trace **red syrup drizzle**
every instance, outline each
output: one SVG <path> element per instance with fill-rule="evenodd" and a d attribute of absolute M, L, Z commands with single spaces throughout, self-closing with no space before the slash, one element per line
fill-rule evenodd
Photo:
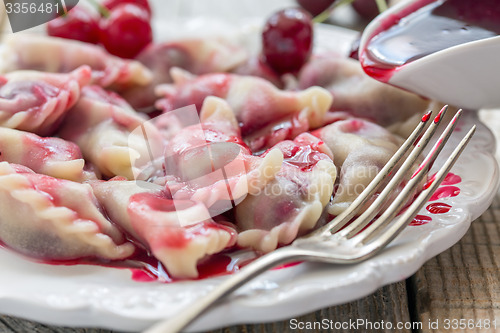
<path fill-rule="evenodd" d="M 197 269 L 200 275 L 195 280 L 200 280 L 237 273 L 242 268 L 258 258 L 258 256 L 250 259 L 233 258 L 228 254 L 219 253 L 212 255 L 198 264 Z M 151 268 L 158 267 L 153 269 L 143 268 L 129 268 L 132 273 L 132 280 L 139 282 L 153 282 L 157 281 L 170 283 L 182 280 L 170 277 L 161 264 L 157 259 L 148 255 L 147 262 Z M 302 263 L 302 261 L 297 261 L 284 264 L 273 268 L 274 271 L 296 266 Z M 143 257 L 140 261 L 146 263 Z"/>
<path fill-rule="evenodd" d="M 89 265 L 130 270 L 132 280 L 139 282 L 156 282 L 171 283 L 184 280 L 174 278 L 170 276 L 163 266 L 160 261 L 143 249 L 137 249 L 132 256 L 122 260 L 109 260 L 91 257 L 58 260 L 46 258 L 35 258 L 30 255 L 26 255 L 1 241 L 0 242 L 0 248 L 4 248 L 20 255 L 29 261 L 56 266 Z M 248 259 L 234 258 L 224 253 L 220 253 L 211 256 L 199 263 L 197 267 L 200 276 L 194 280 L 199 280 L 224 275 L 233 274 L 252 261 L 257 258 Z M 283 268 L 293 266 L 299 263 L 293 263 L 277 268 Z"/>
<path fill-rule="evenodd" d="M 421 121 L 425 123 L 426 122 L 430 119 L 432 113 L 433 112 L 429 111 L 427 113 L 423 115 Z"/>
<path fill-rule="evenodd" d="M 442 144 L 443 138 L 440 138 L 435 144 L 432 151 L 429 154 L 420 165 L 418 168 L 411 177 L 412 178 L 416 177 L 418 173 L 422 172 L 422 170 L 427 169 L 427 170 L 431 168 L 433 163 L 432 159 L 438 149 L 438 147 Z M 434 119 L 434 123 L 437 124 L 440 120 L 447 107 L 446 106 L 442 108 L 438 114 Z M 457 121 L 457 117 L 453 120 L 453 124 Z"/>
<path fill-rule="evenodd" d="M 442 185 L 455 185 L 461 182 L 462 181 L 461 177 L 451 172 L 447 174 L 441 184 Z M 429 179 L 423 186 L 423 189 L 427 189 L 432 183 L 435 180 L 436 174 L 433 174 Z"/>
<path fill-rule="evenodd" d="M 432 112 L 433 111 L 429 111 L 421 117 L 421 122 L 426 123 L 428 122 L 431 116 Z M 420 134 L 413 144 L 413 146 L 417 146 L 418 145 L 420 141 L 423 136 L 423 134 Z"/>
<path fill-rule="evenodd" d="M 141 281 L 152 281 L 156 279 L 153 267 L 158 266 L 159 263 L 157 259 L 147 254 L 147 252 L 140 249 L 136 249 L 135 253 L 130 257 L 124 260 L 109 260 L 92 257 L 87 257 L 67 259 L 63 259 L 37 258 L 32 255 L 25 254 L 12 247 L 0 240 L 0 247 L 6 249 L 22 256 L 29 261 L 56 266 L 90 265 L 114 268 L 127 268 L 132 270 L 134 280 Z M 138 265 L 144 266 L 149 268 L 136 269 Z"/>
<path fill-rule="evenodd" d="M 416 215 L 408 225 L 411 226 L 421 226 L 426 224 L 432 221 L 432 219 L 430 216 L 422 215 Z M 406 211 L 406 209 L 405 207 L 402 211 L 397 214 L 398 217 Z"/>
<path fill-rule="evenodd" d="M 137 282 L 154 282 L 171 283 L 184 280 L 171 277 L 158 259 L 147 253 L 147 251 L 139 249 L 130 257 L 124 260 L 107 260 L 96 258 L 82 258 L 65 260 L 37 259 L 30 256 L 26 256 L 0 241 L 0 246 L 21 255 L 30 261 L 57 266 L 92 265 L 112 268 L 127 269 L 131 271 L 131 279 Z M 197 268 L 199 275 L 195 280 L 199 280 L 236 273 L 243 267 L 259 257 L 249 259 L 233 258 L 228 254 L 220 253 L 212 255 L 198 264 Z M 285 264 L 275 267 L 274 270 L 284 269 L 298 265 L 303 262 L 299 261 Z"/>
<path fill-rule="evenodd" d="M 26 256 L 0 241 L 0 246 L 25 256 L 29 260 L 45 264 L 70 266 L 83 264 L 100 266 L 114 268 L 129 269 L 133 280 L 139 282 L 162 282 L 169 283 L 179 281 L 179 279 L 172 278 L 165 269 L 160 261 L 143 249 L 137 248 L 134 254 L 130 257 L 123 260 L 107 260 L 96 258 L 80 258 L 64 260 L 56 260 L 44 258 L 35 258 Z M 257 258 L 243 260 L 238 258 L 233 258 L 226 253 L 219 253 L 211 256 L 197 266 L 199 274 L 198 280 L 219 276 L 232 274 L 238 271 L 243 267 Z M 452 207 L 444 203 L 437 202 L 427 206 L 427 210 L 433 214 L 440 214 L 447 213 Z M 461 177 L 449 172 L 441 184 L 446 185 L 452 185 L 462 182 Z M 418 226 L 426 224 L 433 220 L 430 216 L 417 215 L 409 225 L 414 226 Z M 298 266 L 303 261 L 298 261 L 281 265 L 275 268 L 275 270 Z M 435 180 L 435 173 L 424 186 L 425 189 Z M 332 220 L 335 216 L 329 215 L 327 219 Z M 363 230 L 370 226 L 373 221 L 371 221 Z M 453 186 L 446 186 L 449 187 L 456 188 Z"/>
<path fill-rule="evenodd" d="M 360 50 L 359 55 L 359 60 L 363 69 L 369 76 L 382 82 L 388 82 L 395 72 L 401 68 L 391 64 L 387 64 L 377 61 L 370 51 L 366 48 Z M 398 24 L 401 19 L 422 7 L 434 1 L 435 0 L 423 0 L 425 1 L 414 3 L 407 7 L 402 11 L 396 14 L 393 14 L 387 17 L 385 21 L 381 22 L 380 26 L 375 30 L 369 38 L 371 40 L 378 35 Z"/>
<path fill-rule="evenodd" d="M 430 201 L 435 201 L 441 199 L 441 198 L 452 197 L 458 196 L 460 193 L 460 188 L 459 188 L 455 186 L 445 186 L 437 189 L 434 194 L 433 194 L 429 200 Z"/>
<path fill-rule="evenodd" d="M 436 124 L 440 122 L 442 116 L 444 111 L 448 108 L 446 106 L 442 108 L 438 114 L 434 119 L 434 123 Z"/>
<path fill-rule="evenodd" d="M 445 186 L 438 189 L 430 199 L 429 201 L 437 200 L 441 198 L 448 197 L 453 197 L 459 195 L 460 191 L 459 187 L 453 186 Z M 438 214 L 447 213 L 451 208 L 451 206 L 443 203 L 435 203 L 427 206 L 428 211 L 433 214 Z M 413 220 L 408 224 L 411 226 L 419 226 L 424 225 L 432 221 L 432 217 L 423 215 L 416 215 Z M 450 172 L 446 176 L 440 185 L 454 185 L 459 183 L 462 181 L 461 177 L 455 174 Z M 436 174 L 433 174 L 429 179 L 423 186 L 423 189 L 427 189 L 432 183 L 435 180 Z M 363 228 L 360 232 L 364 230 L 371 225 L 371 223 L 377 218 L 374 218 L 367 226 Z M 353 219 L 344 226 L 339 231 L 343 229 L 349 225 L 355 219 Z M 330 220 L 336 217 L 330 214 L 328 218 Z M 404 209 L 397 215 L 399 216 L 404 210 Z M 411 202 L 407 204 L 408 206 Z"/>
<path fill-rule="evenodd" d="M 409 225 L 412 226 L 420 226 L 428 223 L 432 221 L 432 218 L 428 216 L 422 215 L 416 215 Z"/>
<path fill-rule="evenodd" d="M 131 275 L 132 280 L 136 281 L 137 282 L 150 282 L 157 281 L 158 278 L 149 272 L 145 270 L 137 269 L 130 269 L 132 273 L 132 277 Z"/>
<path fill-rule="evenodd" d="M 500 3 L 495 0 L 474 1 L 470 0 L 450 0 L 444 1 L 423 0 L 416 1 L 396 13 L 387 16 L 369 37 L 365 48 L 360 50 L 359 58 L 363 68 L 367 74 L 380 81 L 388 82 L 394 73 L 407 64 L 428 55 L 457 45 L 498 35 L 500 31 L 500 27 L 498 19 L 500 15 Z"/>
<path fill-rule="evenodd" d="M 449 212 L 452 207 L 450 205 L 443 203 L 439 202 L 438 202 L 428 205 L 426 208 L 430 213 L 435 214 L 443 214 Z"/>
<path fill-rule="evenodd" d="M 243 267 L 259 257 L 255 257 L 248 259 L 236 257 L 238 256 L 233 257 L 228 253 L 219 253 L 209 256 L 197 265 L 197 268 L 199 275 L 195 280 L 199 280 L 236 273 Z M 137 263 L 145 266 L 141 268 L 133 268 L 122 266 L 124 268 L 129 268 L 132 273 L 132 280 L 139 282 L 159 282 L 170 283 L 178 281 L 182 281 L 185 279 L 177 279 L 170 276 L 168 274 L 161 263 L 154 257 L 146 254 L 147 257 L 141 257 L 131 258 Z M 295 265 L 293 263 L 288 266 L 284 265 L 276 268 L 277 269 Z"/>
<path fill-rule="evenodd" d="M 243 263 L 240 262 L 236 259 L 231 258 L 229 255 L 223 254 L 217 254 L 211 256 L 206 260 L 198 265 L 199 277 L 196 279 L 203 279 L 222 275 L 226 275 L 234 273 L 240 270 L 243 265 L 247 264 L 247 262 Z"/>
<path fill-rule="evenodd" d="M 437 189 L 429 201 L 434 201 L 446 197 L 453 197 L 459 195 L 460 191 L 459 187 L 448 185 L 454 185 L 459 183 L 462 181 L 461 177 L 455 174 L 450 172 L 446 176 L 440 185 L 445 185 Z M 433 203 L 428 205 L 426 209 L 433 214 L 438 214 L 447 213 L 451 208 L 451 206 L 443 203 Z M 430 216 L 418 215 L 414 218 L 414 220 L 409 224 L 413 226 L 426 224 L 433 220 Z M 436 174 L 433 174 L 429 179 L 423 186 L 423 189 L 427 189 L 433 182 L 435 180 Z"/>

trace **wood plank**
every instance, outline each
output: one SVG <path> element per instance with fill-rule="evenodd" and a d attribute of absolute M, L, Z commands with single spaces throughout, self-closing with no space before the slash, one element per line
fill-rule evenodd
<path fill-rule="evenodd" d="M 428 262 L 410 279 L 410 286 L 411 298 L 415 299 L 415 311 L 414 318 L 423 324 L 422 333 L 433 332 L 500 332 L 500 195 L 497 195 L 491 207 L 477 220 L 473 222 L 471 228 L 461 241 L 451 248 Z M 459 321 L 455 322 L 457 326 L 448 327 L 446 321 L 450 320 L 449 324 L 454 324 L 454 319 L 477 324 L 482 323 L 481 327 L 469 327 L 462 329 Z M 438 325 L 430 328 L 429 321 L 434 322 L 438 321 Z M 490 323 L 489 328 L 483 326 L 488 319 Z"/>
<path fill-rule="evenodd" d="M 9 316 L 0 315 L 0 333 L 29 333 L 33 332 L 40 333 L 111 333 L 112 331 L 103 329 L 85 328 L 77 328 L 61 327 L 44 325 L 36 322 L 31 321 Z"/>
<path fill-rule="evenodd" d="M 345 304 L 324 309 L 305 315 L 293 318 L 302 323 L 313 322 L 320 322 L 324 320 L 342 323 L 356 322 L 360 318 L 372 323 L 389 322 L 393 323 L 410 321 L 410 315 L 409 315 L 405 282 L 399 282 L 379 289 L 374 293 L 362 299 Z M 260 332 L 271 333 L 311 332 L 312 330 L 300 329 L 293 329 L 290 320 L 285 320 L 279 322 L 257 325 L 240 325 L 213 331 L 210 333 L 237 333 L 241 332 L 256 333 Z M 346 333 L 356 331 L 349 328 L 342 329 L 336 329 L 333 325 L 333 329 L 323 328 L 313 330 L 315 332 L 338 332 Z M 393 333 L 395 330 L 367 329 L 360 328 L 359 332 L 382 332 Z M 410 333 L 412 330 L 401 330 L 402 333 Z"/>
<path fill-rule="evenodd" d="M 354 322 L 360 318 L 372 323 L 389 322 L 393 323 L 410 321 L 410 315 L 409 315 L 405 282 L 400 282 L 381 288 L 374 293 L 362 299 L 345 304 L 324 309 L 302 316 L 295 318 L 299 322 L 303 323 L 310 322 L 320 322 L 324 320 L 336 322 L 344 322 L 348 323 L 350 320 Z M 65 327 L 47 326 L 30 321 L 7 316 L 0 316 L 0 332 L 5 333 L 31 332 L 44 333 L 110 333 L 113 331 L 101 329 L 83 328 L 76 329 Z M 212 331 L 212 333 L 270 333 L 309 332 L 312 330 L 291 329 L 290 320 L 279 321 L 279 322 L 255 325 L 239 325 Z M 346 333 L 353 331 L 349 329 L 330 330 L 326 328 L 313 331 L 315 332 L 339 332 Z M 366 329 L 362 329 L 363 332 L 380 332 L 393 333 L 395 330 Z M 410 333 L 412 330 L 401 330 L 400 333 Z"/>

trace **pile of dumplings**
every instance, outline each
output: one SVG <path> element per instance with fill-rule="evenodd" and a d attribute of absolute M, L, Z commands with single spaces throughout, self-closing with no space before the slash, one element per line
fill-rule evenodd
<path fill-rule="evenodd" d="M 198 278 L 198 263 L 211 255 L 243 248 L 264 254 L 291 242 L 344 210 L 370 181 L 401 144 L 402 138 L 386 129 L 414 121 L 428 106 L 428 102 L 414 95 L 380 83 L 366 76 L 356 61 L 333 53 L 313 56 L 298 74 L 284 80 L 271 72 L 240 45 L 224 38 L 185 39 L 150 45 L 134 60 L 126 60 L 109 55 L 101 47 L 80 42 L 37 35 L 15 34 L 6 37 L 1 45 L 0 84 L 0 242 L 6 248 L 35 259 L 62 262 L 93 258 L 110 262 L 125 260 L 140 251 L 146 251 L 159 260 L 172 278 Z"/>

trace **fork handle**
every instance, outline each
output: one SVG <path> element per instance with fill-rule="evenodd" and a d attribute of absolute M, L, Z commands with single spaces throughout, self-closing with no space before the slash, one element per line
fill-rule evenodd
<path fill-rule="evenodd" d="M 301 251 L 298 249 L 284 248 L 280 248 L 267 254 L 247 265 L 240 271 L 229 278 L 203 297 L 179 312 L 172 317 L 156 324 L 143 333 L 175 333 L 179 332 L 207 310 L 212 305 L 219 300 L 228 295 L 253 278 L 271 268 L 279 264 L 285 263 L 288 261 L 300 259 Z"/>

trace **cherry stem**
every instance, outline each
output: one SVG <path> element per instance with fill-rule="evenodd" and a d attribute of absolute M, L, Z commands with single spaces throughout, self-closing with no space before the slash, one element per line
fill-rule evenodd
<path fill-rule="evenodd" d="M 313 18 L 313 22 L 316 23 L 321 23 L 328 19 L 335 8 L 352 3 L 355 0 L 336 0 L 326 9 L 315 17 Z M 386 10 L 388 7 L 386 0 L 374 0 L 380 13 Z"/>
<path fill-rule="evenodd" d="M 105 7 L 99 3 L 95 0 L 86 0 L 88 1 L 96 8 L 102 17 L 107 18 L 110 16 L 110 11 Z"/>
<path fill-rule="evenodd" d="M 388 7 L 386 0 L 375 0 L 377 7 L 379 11 L 379 13 L 381 13 L 389 8 Z"/>
<path fill-rule="evenodd" d="M 313 22 L 316 23 L 321 23 L 323 22 L 331 16 L 332 11 L 338 7 L 352 3 L 355 0 L 336 0 L 326 9 L 315 17 L 313 18 Z"/>

